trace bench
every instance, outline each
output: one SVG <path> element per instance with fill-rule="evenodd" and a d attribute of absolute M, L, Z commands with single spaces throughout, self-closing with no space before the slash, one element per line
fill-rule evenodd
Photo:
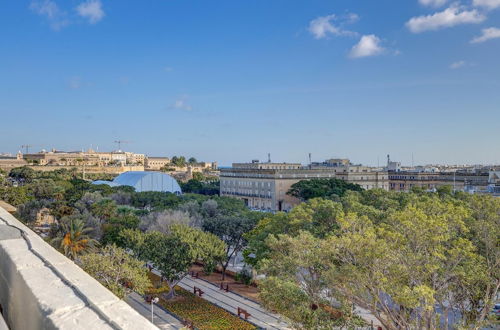
<path fill-rule="evenodd" d="M 203 291 L 199 288 L 195 286 L 193 288 L 193 292 L 196 296 L 197 293 L 199 297 L 203 297 L 202 296 L 204 293 L 204 291 Z"/>
<path fill-rule="evenodd" d="M 198 279 L 199 277 L 199 273 L 194 271 L 190 271 L 189 274 L 194 278 Z"/>
<path fill-rule="evenodd" d="M 221 282 L 220 285 L 220 290 L 225 290 L 223 291 L 229 292 L 229 284 L 225 284 L 227 285 L 224 287 L 224 283 Z"/>
<path fill-rule="evenodd" d="M 246 321 L 251 315 L 251 314 L 246 311 L 246 310 L 239 307 L 238 306 L 237 311 L 238 317 L 240 317 L 240 314 L 244 314 L 243 315 Z"/>

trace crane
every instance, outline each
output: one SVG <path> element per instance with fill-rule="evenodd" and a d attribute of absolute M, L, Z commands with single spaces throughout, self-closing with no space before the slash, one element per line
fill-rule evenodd
<path fill-rule="evenodd" d="M 33 145 L 22 145 L 21 148 L 22 149 L 24 148 L 26 152 L 24 153 L 28 154 L 29 152 L 29 148 L 33 147 L 31 146 Z"/>

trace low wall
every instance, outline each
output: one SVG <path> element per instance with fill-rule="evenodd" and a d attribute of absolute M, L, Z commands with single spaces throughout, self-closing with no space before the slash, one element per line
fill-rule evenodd
<path fill-rule="evenodd" d="M 0 308 L 7 324 L 11 330 L 52 329 L 128 329 L 132 330 L 141 329 L 158 329 L 123 301 L 119 299 L 97 281 L 82 270 L 78 266 L 54 249 L 36 234 L 0 207 Z"/>

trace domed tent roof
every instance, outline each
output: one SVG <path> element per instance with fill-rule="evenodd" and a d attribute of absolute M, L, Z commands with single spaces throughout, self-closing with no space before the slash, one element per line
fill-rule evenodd
<path fill-rule="evenodd" d="M 164 173 L 158 172 L 134 171 L 130 171 L 121 174 L 112 181 L 94 181 L 93 184 L 106 184 L 110 186 L 130 186 L 134 187 L 136 192 L 152 191 L 169 192 L 178 194 L 182 193 L 181 189 L 176 180 L 169 175 Z"/>

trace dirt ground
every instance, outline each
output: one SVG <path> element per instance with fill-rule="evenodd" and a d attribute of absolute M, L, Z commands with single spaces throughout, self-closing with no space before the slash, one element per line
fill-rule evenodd
<path fill-rule="evenodd" d="M 234 277 L 230 275 L 226 275 L 224 282 L 222 280 L 222 274 L 219 272 L 215 272 L 209 275 L 205 275 L 203 272 L 203 267 L 198 265 L 193 265 L 190 269 L 190 271 L 198 272 L 199 278 L 203 279 L 212 283 L 219 286 L 221 282 L 225 284 L 229 284 L 229 290 L 243 296 L 259 302 L 259 291 L 257 287 L 252 285 L 249 286 L 235 281 Z"/>

